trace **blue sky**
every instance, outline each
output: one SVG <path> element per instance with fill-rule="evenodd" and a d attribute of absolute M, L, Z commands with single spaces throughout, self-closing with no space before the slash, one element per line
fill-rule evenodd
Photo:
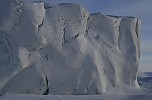
<path fill-rule="evenodd" d="M 109 15 L 127 16 L 132 16 L 136 17 L 140 19 L 142 23 L 142 30 L 141 28 L 142 34 L 142 54 L 140 64 L 140 70 L 143 71 L 152 71 L 152 0 L 42 0 L 40 1 L 45 1 L 53 4 L 64 3 L 75 3 L 83 5 L 90 13 L 101 12 L 104 14 Z M 39 1 L 37 0 L 25 0 L 28 1 Z"/>

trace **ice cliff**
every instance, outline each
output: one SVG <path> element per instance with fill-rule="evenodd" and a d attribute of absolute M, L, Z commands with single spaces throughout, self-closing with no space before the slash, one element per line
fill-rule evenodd
<path fill-rule="evenodd" d="M 100 94 L 109 93 L 112 91 L 122 91 L 126 92 L 129 88 L 138 88 L 137 77 L 138 67 L 141 49 L 141 43 L 140 22 L 137 18 L 131 17 L 107 16 L 100 13 L 89 14 L 87 10 L 80 5 L 67 3 L 54 5 L 42 2 L 37 2 L 29 3 L 17 0 L 0 0 L 0 95 L 11 94 L 43 94 L 64 95 L 68 94 L 77 95 Z"/>

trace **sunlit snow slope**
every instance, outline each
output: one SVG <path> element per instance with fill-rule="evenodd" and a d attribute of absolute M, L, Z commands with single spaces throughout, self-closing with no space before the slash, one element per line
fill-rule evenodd
<path fill-rule="evenodd" d="M 11 94 L 59 94 L 57 95 L 64 94 L 86 94 L 102 94 L 114 91 L 122 91 L 127 92 L 129 88 L 138 88 L 137 80 L 138 64 L 139 64 L 141 40 L 140 26 L 140 22 L 137 18 L 131 17 L 126 17 L 106 16 L 100 13 L 89 14 L 87 10 L 81 6 L 76 4 L 62 4 L 54 5 L 42 2 L 27 3 L 22 1 L 14 0 L 0 0 L 0 95 Z"/>

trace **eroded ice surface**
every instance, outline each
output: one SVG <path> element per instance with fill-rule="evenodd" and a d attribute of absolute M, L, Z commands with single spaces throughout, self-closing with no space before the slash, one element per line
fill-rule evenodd
<path fill-rule="evenodd" d="M 125 17 L 107 16 L 100 13 L 89 14 L 87 10 L 80 5 L 67 3 L 53 5 L 42 2 L 29 3 L 17 0 L 0 0 L 0 14 L 1 12 L 0 21 L 0 91 L 1 95 L 10 94 L 57 94 L 55 95 L 66 94 L 99 94 L 110 93 L 114 91 L 129 92 L 130 88 L 138 89 L 137 78 L 138 67 L 141 49 L 140 21 L 136 18 L 132 17 Z"/>

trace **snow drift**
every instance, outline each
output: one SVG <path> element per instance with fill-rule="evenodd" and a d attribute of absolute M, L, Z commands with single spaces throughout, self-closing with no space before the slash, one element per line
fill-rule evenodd
<path fill-rule="evenodd" d="M 11 94 L 47 94 L 60 95 L 71 94 L 75 95 L 80 94 L 102 94 L 117 90 L 126 92 L 128 88 L 138 88 L 137 76 L 141 47 L 140 40 L 140 22 L 137 18 L 131 17 L 107 16 L 100 13 L 89 14 L 87 10 L 80 5 L 67 3 L 55 5 L 42 2 L 37 2 L 29 3 L 17 0 L 0 0 L 0 14 L 1 12 L 0 21 L 0 95 Z"/>

